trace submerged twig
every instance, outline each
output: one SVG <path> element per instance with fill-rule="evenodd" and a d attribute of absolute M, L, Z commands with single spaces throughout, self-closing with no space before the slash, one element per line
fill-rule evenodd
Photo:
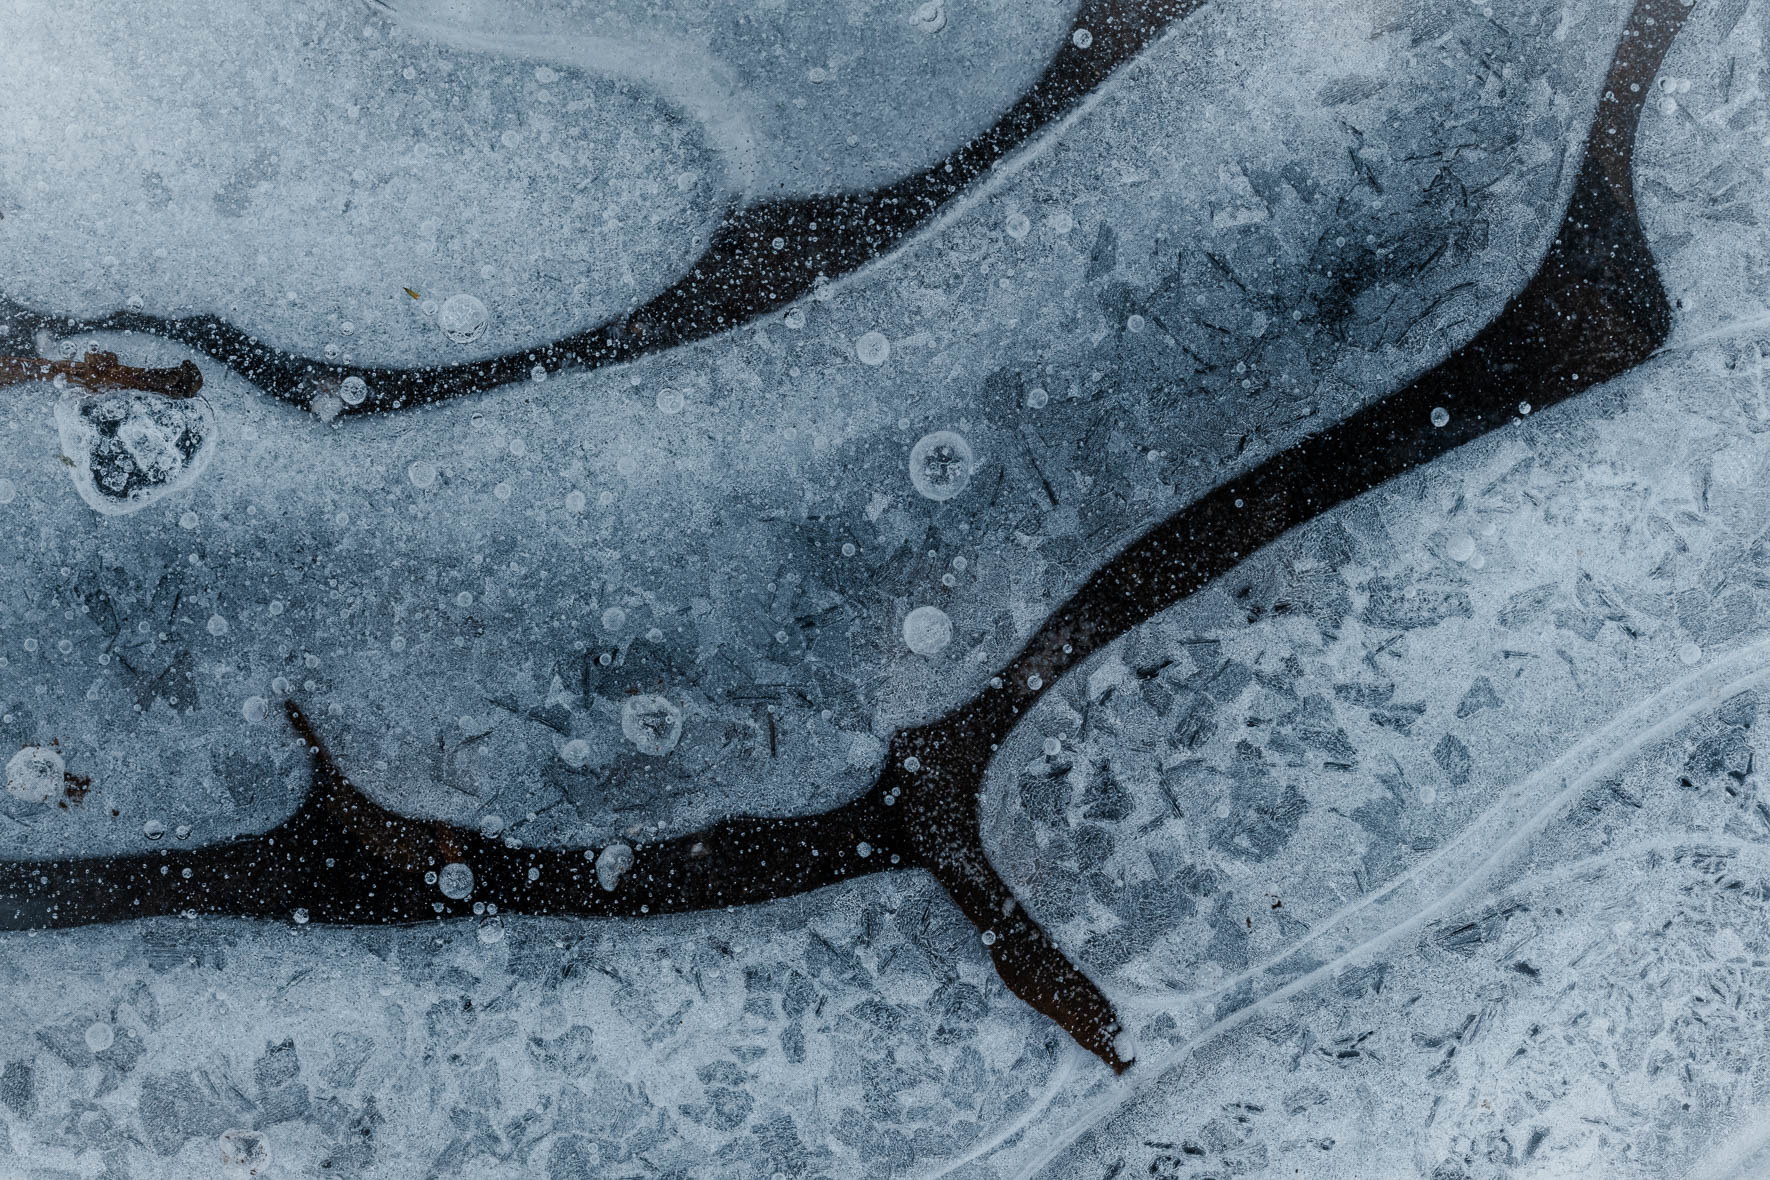
<path fill-rule="evenodd" d="M 93 349 L 78 359 L 54 360 L 34 357 L 0 356 L 0 384 L 29 381 L 55 381 L 58 377 L 92 392 L 111 390 L 133 390 L 158 394 L 173 399 L 186 399 L 196 396 L 204 385 L 201 371 L 191 360 L 184 360 L 174 367 L 144 368 L 124 365 L 114 353 Z"/>

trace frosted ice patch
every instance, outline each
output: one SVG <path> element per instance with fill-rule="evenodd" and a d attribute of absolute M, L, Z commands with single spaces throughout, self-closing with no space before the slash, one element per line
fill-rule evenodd
<path fill-rule="evenodd" d="M 266 1137 L 260 1132 L 242 1129 L 231 1129 L 218 1136 L 223 1177 L 227 1180 L 245 1180 L 263 1175 L 272 1161 Z"/>
<path fill-rule="evenodd" d="M 47 747 L 25 747 L 12 756 L 7 765 L 5 775 L 6 792 L 13 798 L 31 803 L 47 803 L 62 790 L 65 779 L 65 762 L 57 752 Z"/>
<path fill-rule="evenodd" d="M 79 495 L 93 509 L 108 516 L 134 513 L 192 484 L 212 459 L 218 434 L 213 409 L 204 397 L 174 400 L 134 391 L 121 391 L 61 399 L 54 407 L 61 445 Z"/>
<path fill-rule="evenodd" d="M 677 746 L 682 732 L 682 711 L 665 697 L 647 694 L 629 697 L 623 704 L 621 722 L 623 735 L 637 747 L 641 753 L 656 756 L 667 754 Z"/>
<path fill-rule="evenodd" d="M 972 448 L 962 436 L 950 429 L 926 434 L 912 446 L 909 462 L 911 482 L 917 492 L 925 498 L 936 501 L 946 501 L 960 494 L 969 483 L 973 472 L 974 458 Z"/>

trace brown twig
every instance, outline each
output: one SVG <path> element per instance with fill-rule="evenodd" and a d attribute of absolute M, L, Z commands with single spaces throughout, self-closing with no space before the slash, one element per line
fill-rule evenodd
<path fill-rule="evenodd" d="M 60 377 L 91 392 L 116 389 L 138 390 L 176 399 L 188 399 L 198 394 L 204 384 L 201 372 L 193 362 L 186 360 L 176 366 L 161 368 L 142 368 L 123 365 L 114 353 L 93 349 L 77 360 L 54 360 L 32 357 L 0 356 L 0 384 L 29 381 L 51 381 Z"/>

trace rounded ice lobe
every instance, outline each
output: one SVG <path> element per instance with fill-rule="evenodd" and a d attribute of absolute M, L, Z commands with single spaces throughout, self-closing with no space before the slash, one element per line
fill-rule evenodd
<path fill-rule="evenodd" d="M 469 866 L 460 862 L 453 862 L 444 866 L 440 874 L 438 884 L 444 896 L 454 900 L 464 900 L 472 893 L 474 886 L 474 874 Z"/>
<path fill-rule="evenodd" d="M 451 341 L 460 344 L 472 343 L 482 335 L 489 323 L 489 313 L 485 304 L 479 299 L 469 294 L 461 293 L 449 297 L 440 307 L 437 319 L 438 325 Z"/>
<path fill-rule="evenodd" d="M 271 1161 L 267 1138 L 260 1132 L 243 1129 L 230 1129 L 218 1136 L 223 1176 L 230 1180 L 245 1180 L 265 1174 Z"/>
<path fill-rule="evenodd" d="M 114 391 L 103 394 L 65 397 L 54 407 L 61 445 L 79 496 L 94 510 L 108 516 L 134 513 L 192 484 L 211 460 L 218 440 L 214 410 L 202 396 L 175 400 L 135 391 Z"/>
<path fill-rule="evenodd" d="M 953 636 L 953 627 L 949 616 L 937 606 L 922 606 L 910 611 L 903 621 L 902 632 L 905 643 L 913 653 L 922 656 L 933 656 L 945 649 L 950 643 Z"/>
<path fill-rule="evenodd" d="M 956 432 L 944 430 L 925 435 L 912 447 L 909 460 L 910 478 L 915 489 L 922 497 L 939 502 L 952 499 L 965 489 L 973 475 L 974 455 L 969 443 Z"/>
<path fill-rule="evenodd" d="M 654 756 L 667 754 L 677 746 L 681 736 L 683 715 L 681 709 L 663 696 L 643 694 L 627 698 L 623 705 L 621 723 L 623 735 L 635 745 L 641 753 Z"/>
<path fill-rule="evenodd" d="M 6 792 L 13 798 L 32 803 L 48 803 L 62 791 L 65 780 L 65 763 L 59 753 L 49 747 L 25 747 L 12 756 L 7 765 L 5 775 Z"/>
<path fill-rule="evenodd" d="M 618 842 L 605 847 L 598 856 L 595 863 L 595 869 L 599 885 L 605 891 L 611 892 L 615 890 L 622 876 L 631 869 L 634 862 L 634 851 L 628 844 Z"/>

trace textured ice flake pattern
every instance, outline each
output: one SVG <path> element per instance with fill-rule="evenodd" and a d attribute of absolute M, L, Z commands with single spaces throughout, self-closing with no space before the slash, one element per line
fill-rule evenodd
<path fill-rule="evenodd" d="M 366 382 L 299 409 L 267 398 L 220 359 L 144 332 L 57 333 L 67 317 L 216 315 L 277 348 L 357 366 L 430 366 L 525 350 L 625 315 L 693 268 L 727 212 L 750 201 L 874 189 L 939 161 L 1007 112 L 1057 55 L 1107 43 L 1068 6 L 961 0 L 520 3 L 9 0 L 0 63 L 0 353 L 57 358 L 100 347 L 137 366 L 200 365 L 199 398 L 26 381 L 0 387 L 0 861 L 160 853 L 269 830 L 301 801 L 313 767 L 281 708 L 296 700 L 342 771 L 380 806 L 520 846 L 593 848 L 592 888 L 617 896 L 643 847 L 737 814 L 794 816 L 843 804 L 878 780 L 892 734 L 971 700 L 1112 553 L 1207 491 L 1380 398 L 1470 339 L 1533 274 L 1562 213 L 1629 5 L 1429 1 L 1201 6 L 894 252 L 714 338 L 595 372 L 550 372 L 426 409 L 351 418 Z M 1205 1177 L 1755 1177 L 1770 1167 L 1770 437 L 1770 10 L 1762 0 L 1699 0 L 1654 81 L 1638 135 L 1632 187 L 1675 314 L 1669 346 L 1629 374 L 1513 423 L 1312 520 L 1049 685 L 992 759 L 980 801 L 984 848 L 1019 902 L 1115 1005 L 1136 1064 L 1119 1077 L 1003 984 L 992 945 L 925 871 L 886 872 L 761 905 L 629 918 L 545 919 L 499 911 L 467 859 L 428 865 L 429 898 L 473 916 L 398 927 L 201 916 L 0 933 L 0 1176 L 41 1177 Z"/>

